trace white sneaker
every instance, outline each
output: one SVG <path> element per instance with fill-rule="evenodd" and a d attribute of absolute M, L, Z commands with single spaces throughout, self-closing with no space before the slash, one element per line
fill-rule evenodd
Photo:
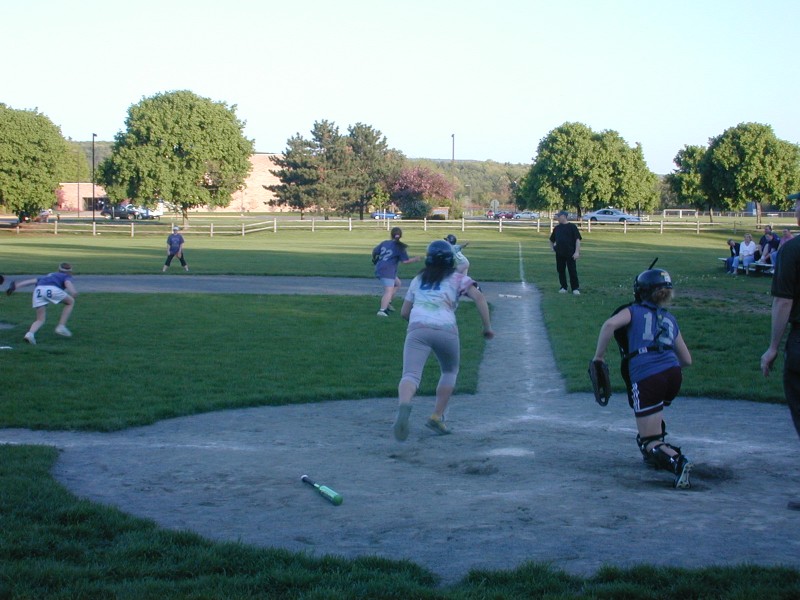
<path fill-rule="evenodd" d="M 577 296 L 580 295 L 580 291 L 576 289 L 577 290 L 573 290 L 572 294 Z"/>
<path fill-rule="evenodd" d="M 24 336 L 24 340 L 31 344 L 32 345 L 36 345 L 36 340 L 34 334 L 31 332 L 27 332 Z"/>
<path fill-rule="evenodd" d="M 58 335 L 65 337 L 72 337 L 72 335 L 70 331 L 64 326 L 60 325 L 55 328 L 55 333 Z"/>
<path fill-rule="evenodd" d="M 564 294 L 568 292 L 568 290 L 564 288 L 561 288 L 559 291 L 559 293 Z"/>
<path fill-rule="evenodd" d="M 389 316 L 387 311 L 383 310 L 379 310 L 376 314 L 380 317 L 387 317 Z"/>

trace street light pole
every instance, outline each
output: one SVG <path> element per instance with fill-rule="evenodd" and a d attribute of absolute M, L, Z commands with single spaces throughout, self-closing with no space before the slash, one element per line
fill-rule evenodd
<path fill-rule="evenodd" d="M 455 186 L 455 168 L 454 164 L 455 150 L 455 133 L 451 134 L 452 142 L 452 149 L 451 168 L 451 172 L 453 183 L 454 188 Z"/>
<path fill-rule="evenodd" d="M 95 208 L 96 202 L 95 198 L 96 194 L 95 189 L 95 163 L 96 165 L 95 156 L 95 139 L 97 135 L 96 133 L 92 133 L 92 221 L 95 222 Z"/>

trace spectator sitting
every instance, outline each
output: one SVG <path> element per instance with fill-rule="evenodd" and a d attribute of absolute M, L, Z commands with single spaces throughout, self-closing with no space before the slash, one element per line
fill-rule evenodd
<path fill-rule="evenodd" d="M 757 261 L 761 264 L 769 264 L 774 265 L 774 260 L 778 250 L 780 242 L 779 238 L 771 230 L 761 238 L 764 240 L 760 247 L 760 257 Z"/>
<path fill-rule="evenodd" d="M 735 257 L 738 257 L 740 249 L 740 243 L 736 242 L 732 239 L 726 240 L 730 250 L 730 257 L 727 258 L 725 263 L 726 267 L 726 273 L 730 273 L 734 272 L 732 269 L 732 265 Z"/>
<path fill-rule="evenodd" d="M 758 248 L 752 238 L 751 234 L 747 233 L 744 237 L 744 241 L 740 243 L 739 255 L 734 257 L 732 265 L 732 274 L 736 276 L 740 263 L 747 272 L 749 265 L 755 261 L 755 254 Z"/>

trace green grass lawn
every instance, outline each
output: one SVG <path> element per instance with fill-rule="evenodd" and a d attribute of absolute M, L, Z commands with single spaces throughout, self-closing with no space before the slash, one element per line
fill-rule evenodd
<path fill-rule="evenodd" d="M 374 315 L 376 298 L 343 297 L 105 294 L 81 294 L 70 325 L 76 336 L 68 340 L 53 336 L 54 309 L 36 347 L 23 346 L 19 340 L 34 315 L 26 292 L 0 300 L 0 319 L 16 328 L 0 331 L 0 342 L 17 348 L 2 355 L 6 372 L 0 426 L 112 430 L 181 415 L 232 407 L 395 395 L 404 328 L 400 319 L 377 320 Z M 572 577 L 546 566 L 530 564 L 508 572 L 474 572 L 452 589 L 436 589 L 434 576 L 411 563 L 372 559 L 349 561 L 207 542 L 196 535 L 159 530 L 154 524 L 76 499 L 55 483 L 49 474 L 57 453 L 49 448 L 0 446 L 0 598 L 530 598 L 792 598 L 800 596 L 800 574 L 791 569 L 738 566 L 693 570 L 642 567 L 629 570 L 603 569 L 590 578 Z M 725 255 L 728 230 L 708 234 L 585 232 L 579 269 L 583 296 L 560 296 L 547 233 L 476 231 L 457 235 L 472 242 L 466 252 L 473 265 L 471 273 L 479 281 L 519 281 L 521 256 L 525 279 L 541 289 L 543 314 L 558 364 L 571 390 L 589 390 L 585 372 L 601 324 L 615 307 L 631 299 L 633 278 L 654 259 L 671 273 L 676 287 L 675 311 L 696 364 L 686 371 L 683 394 L 780 402 L 780 376 L 762 379 L 757 364 L 769 336 L 769 277 L 726 277 L 716 258 Z M 194 274 L 372 276 L 370 249 L 387 236 L 381 231 L 324 231 L 188 239 L 186 254 Z M 64 259 L 74 263 L 79 290 L 81 274 L 158 273 L 164 258 L 164 240 L 155 237 L 17 236 L 0 236 L 0 266 L 5 276 L 48 272 Z M 462 393 L 474 390 L 483 344 L 476 310 L 468 306 L 459 311 L 464 357 L 458 386 Z M 405 226 L 411 254 L 421 254 L 429 241 L 444 236 Z M 432 394 L 437 368 L 430 364 L 421 393 Z M 733 360 L 742 347 L 752 347 L 752 359 L 738 363 Z M 400 272 L 407 281 L 417 268 L 411 265 Z M 342 358 L 341 339 L 348 339 L 347 356 Z"/>

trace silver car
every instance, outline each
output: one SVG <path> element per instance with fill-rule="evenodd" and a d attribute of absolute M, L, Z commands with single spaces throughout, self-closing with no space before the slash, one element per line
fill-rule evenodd
<path fill-rule="evenodd" d="M 621 210 L 613 208 L 605 208 L 583 215 L 583 220 L 594 222 L 639 222 L 642 220 L 637 216 L 628 214 Z"/>

